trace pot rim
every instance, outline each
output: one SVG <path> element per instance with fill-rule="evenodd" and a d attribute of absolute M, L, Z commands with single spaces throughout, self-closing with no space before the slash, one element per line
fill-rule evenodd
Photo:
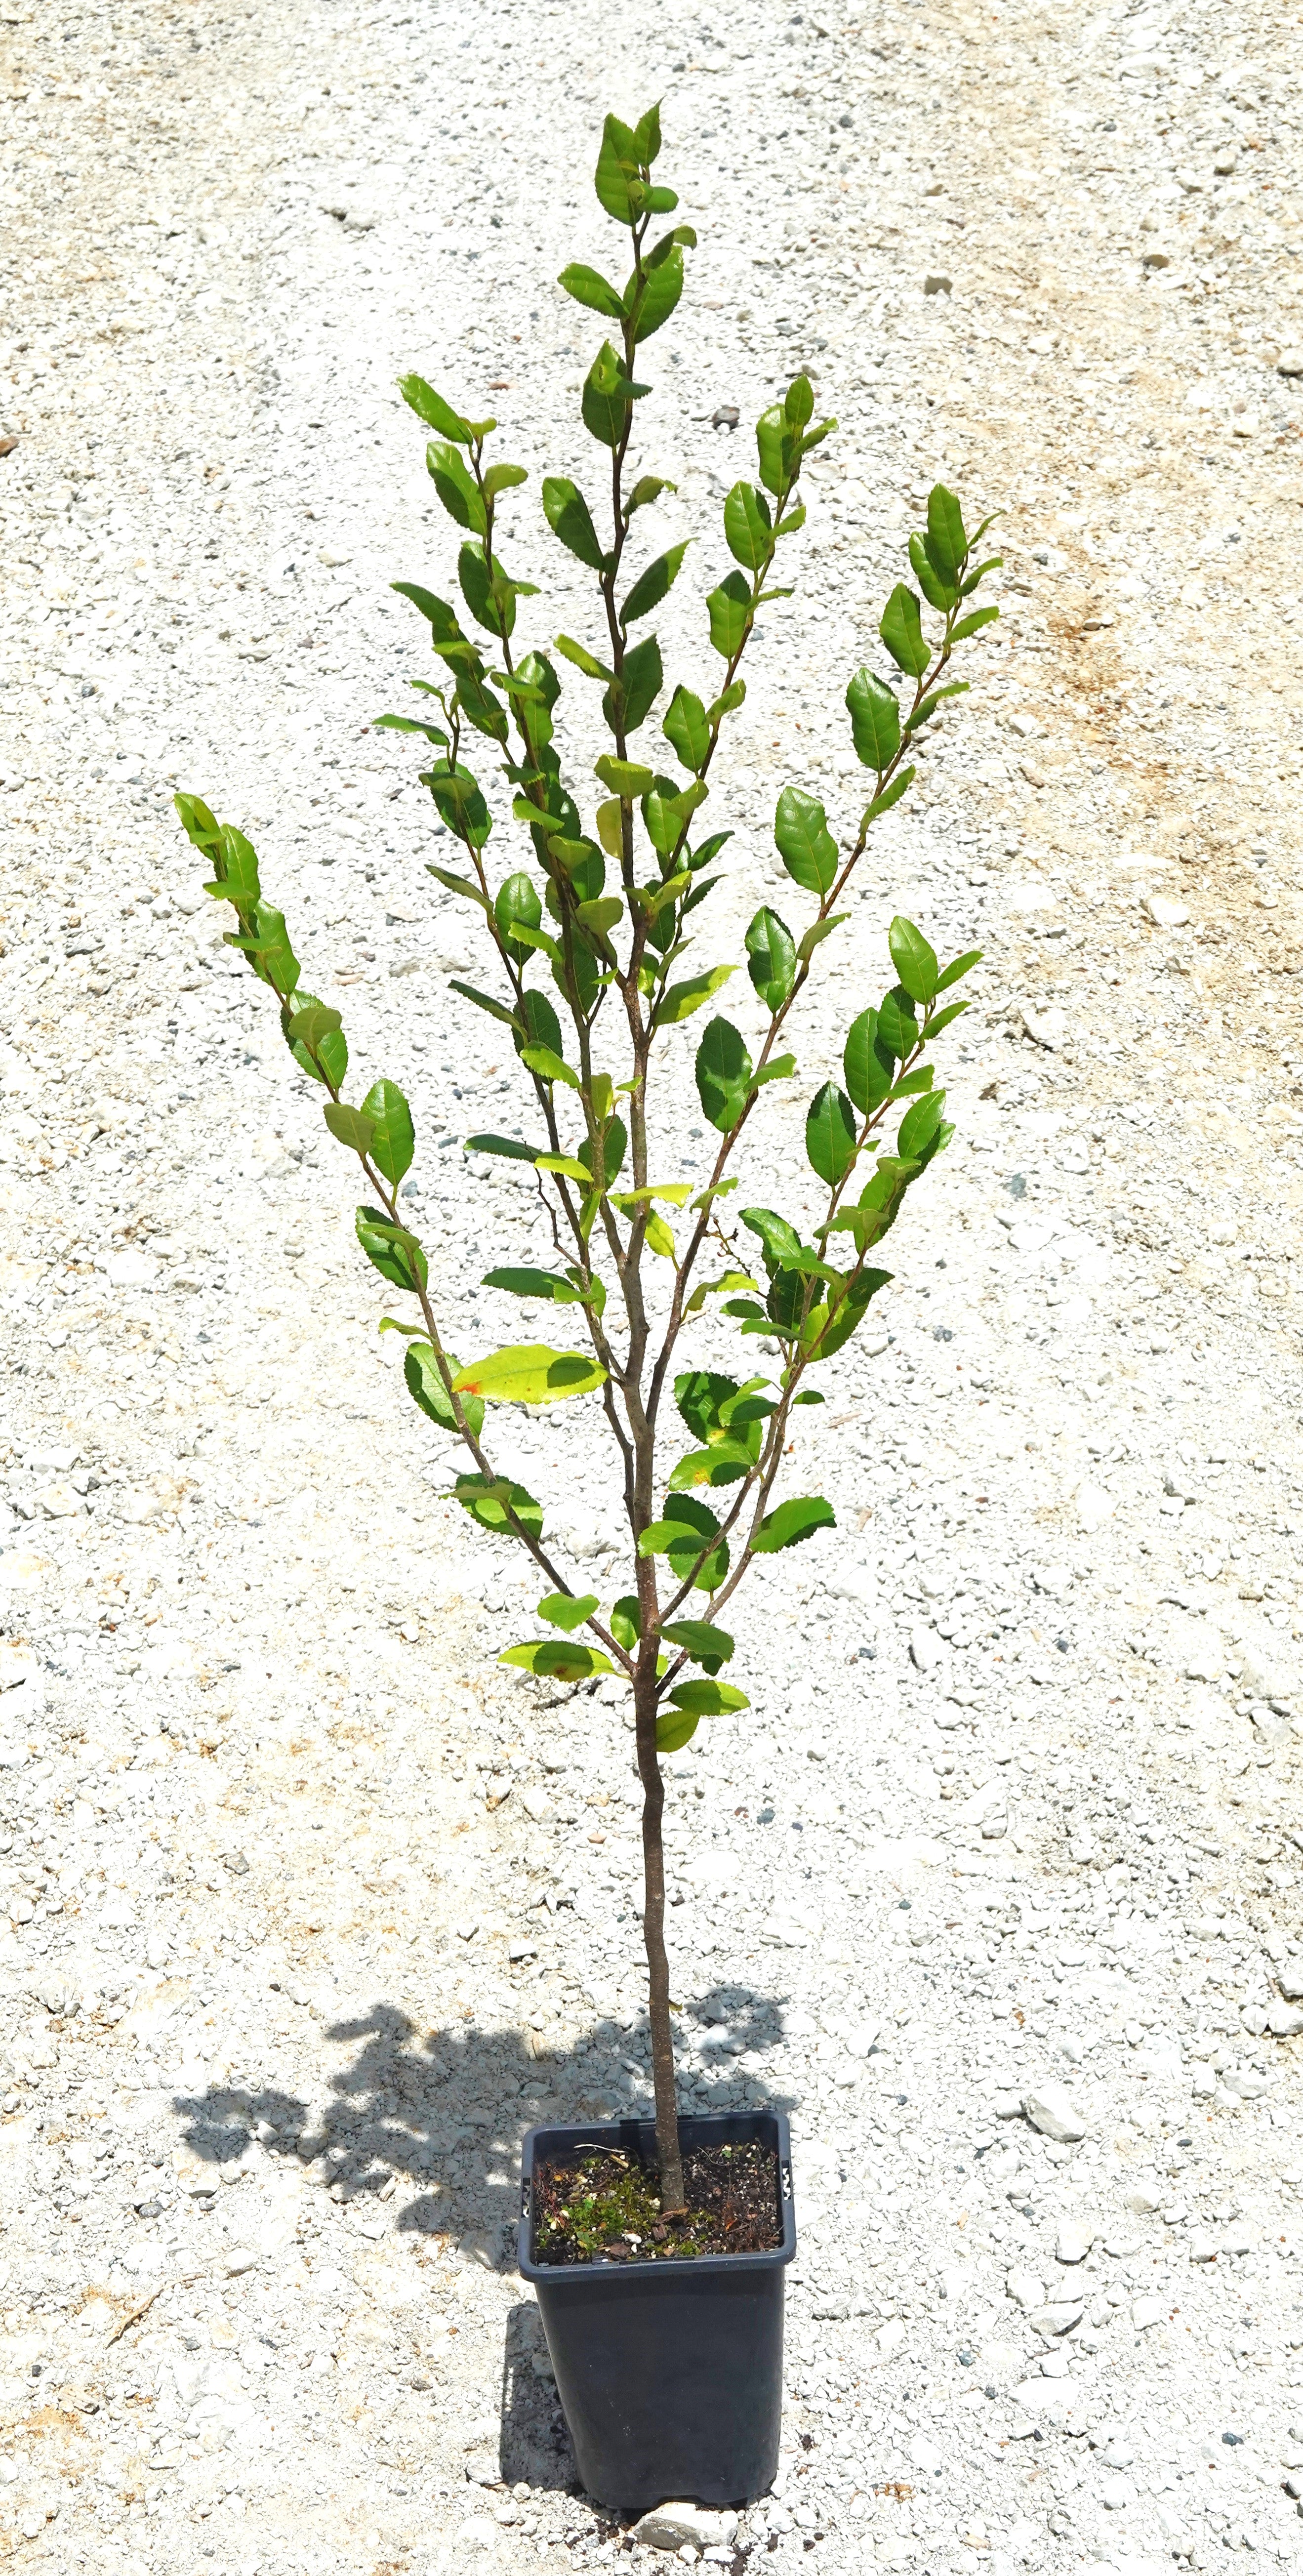
<path fill-rule="evenodd" d="M 736 2274 L 785 2266 L 793 2260 L 797 2249 L 789 2122 L 784 2113 L 763 2107 L 750 2111 L 681 2114 L 680 2134 L 697 2143 L 727 2142 L 729 2133 L 768 2136 L 778 2156 L 783 2234 L 778 2247 L 736 2254 L 712 2253 L 647 2262 L 615 2263 L 600 2258 L 581 2264 L 541 2264 L 532 2257 L 533 2174 L 537 2154 L 569 2145 L 653 2142 L 655 2120 L 635 2115 L 604 2121 L 540 2123 L 526 2131 L 521 2150 L 521 2184 L 517 2255 L 519 2275 L 532 2283 L 554 2287 L 587 2283 L 608 2289 L 612 2284 L 700 2278 L 712 2271 Z"/>

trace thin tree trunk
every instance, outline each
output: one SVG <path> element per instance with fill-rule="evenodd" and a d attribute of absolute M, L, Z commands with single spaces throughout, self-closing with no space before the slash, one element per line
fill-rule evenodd
<path fill-rule="evenodd" d="M 662 2213 L 677 2214 L 685 2207 L 679 2138 L 668 1966 L 664 1937 L 665 1883 L 662 1826 L 664 1791 L 656 1747 L 655 1667 L 635 1680 L 638 1767 L 643 1786 L 644 1934 L 649 1976 L 648 1993 L 655 2099 L 656 2137 Z"/>

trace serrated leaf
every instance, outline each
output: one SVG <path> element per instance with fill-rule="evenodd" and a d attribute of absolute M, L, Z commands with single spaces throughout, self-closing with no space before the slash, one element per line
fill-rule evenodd
<path fill-rule="evenodd" d="M 374 1122 L 364 1111 L 341 1102 L 329 1101 L 323 1105 L 323 1117 L 330 1132 L 341 1143 L 363 1155 L 369 1153 L 374 1133 Z"/>
<path fill-rule="evenodd" d="M 930 493 L 928 504 L 928 533 L 929 549 L 944 579 L 953 587 L 957 582 L 969 551 L 960 505 L 956 496 L 943 485 L 937 484 Z"/>
<path fill-rule="evenodd" d="M 828 829 L 823 804 L 800 788 L 789 786 L 778 797 L 775 819 L 775 840 L 784 864 L 795 882 L 804 890 L 822 897 L 837 875 L 837 845 Z"/>
<path fill-rule="evenodd" d="M 690 540 L 684 540 L 667 550 L 649 564 L 634 583 L 619 612 L 621 624 L 626 627 L 655 608 L 668 593 L 680 568 Z"/>
<path fill-rule="evenodd" d="M 746 481 L 738 481 L 729 493 L 724 506 L 724 528 L 726 541 L 735 560 L 745 571 L 756 573 L 768 559 L 773 543 L 771 514 L 763 493 Z"/>
<path fill-rule="evenodd" d="M 568 478 L 550 476 L 543 479 L 541 490 L 544 513 L 553 532 L 574 556 L 592 569 L 603 572 L 607 562 L 586 501 L 576 484 Z"/>
<path fill-rule="evenodd" d="M 958 621 L 951 631 L 951 641 L 957 642 L 968 638 L 999 618 L 1001 612 L 998 606 L 991 604 L 968 614 Z"/>
<path fill-rule="evenodd" d="M 727 1713 L 735 1713 L 752 1705 L 748 1696 L 735 1686 L 723 1684 L 708 1678 L 693 1679 L 669 1689 L 666 1696 L 682 1716 L 698 1720 L 703 1717 Z"/>
<path fill-rule="evenodd" d="M 634 313 L 634 342 L 638 346 L 660 328 L 676 308 L 683 292 L 684 274 L 681 248 L 676 241 L 664 257 L 646 270 L 643 286 L 631 306 L 626 296 L 626 308 Z M 649 206 L 659 199 L 661 211 L 670 211 L 676 201 L 668 190 L 652 190 L 647 193 Z"/>
<path fill-rule="evenodd" d="M 612 732 L 631 734 L 645 721 L 663 684 L 663 671 L 658 641 L 654 634 L 644 638 L 626 654 L 618 680 L 612 680 L 604 694 L 603 711 Z"/>
<path fill-rule="evenodd" d="M 786 1500 L 764 1517 L 752 1545 L 753 1554 L 774 1553 L 804 1541 L 820 1529 L 835 1527 L 835 1515 L 829 1503 L 823 1498 L 802 1497 Z"/>
<path fill-rule="evenodd" d="M 864 830 L 899 801 L 904 796 L 916 775 L 915 765 L 909 765 L 898 773 L 888 786 L 871 801 L 862 818 L 861 829 Z"/>
<path fill-rule="evenodd" d="M 916 926 L 898 915 L 891 923 L 888 934 L 889 951 L 900 982 L 913 1001 L 925 1005 L 934 998 L 938 988 L 939 967 L 935 953 Z"/>
<path fill-rule="evenodd" d="M 681 683 L 676 689 L 661 724 L 661 730 L 685 768 L 694 773 L 704 768 L 710 745 L 710 731 L 702 701 Z"/>
<path fill-rule="evenodd" d="M 580 1290 L 569 1280 L 559 1275 L 532 1267 L 505 1267 L 491 1270 L 484 1278 L 481 1284 L 524 1297 L 562 1304 L 584 1303 Z"/>
<path fill-rule="evenodd" d="M 524 1161 L 537 1165 L 540 1149 L 517 1139 L 500 1137 L 490 1133 L 479 1133 L 464 1139 L 464 1151 L 477 1151 L 503 1158 Z"/>
<path fill-rule="evenodd" d="M 806 964 L 819 946 L 840 926 L 850 917 L 846 913 L 837 913 L 815 921 L 804 933 L 797 949 L 798 963 Z"/>
<path fill-rule="evenodd" d="M 592 1391 L 606 1380 L 606 1372 L 592 1356 L 576 1352 L 560 1352 L 543 1345 L 506 1346 L 462 1370 L 454 1382 L 456 1390 L 482 1396 L 490 1402 L 550 1403 Z"/>
<path fill-rule="evenodd" d="M 361 1207 L 356 1210 L 355 1231 L 360 1245 L 373 1265 L 389 1283 L 413 1293 L 427 1285 L 428 1271 L 425 1255 L 418 1241 L 408 1230 L 379 1211 L 368 1207 Z"/>
<path fill-rule="evenodd" d="M 735 570 L 706 599 L 711 644 L 727 663 L 733 662 L 745 641 L 752 605 L 750 588 L 741 572 Z"/>
<path fill-rule="evenodd" d="M 818 1177 L 831 1187 L 839 1183 L 856 1157 L 857 1133 L 852 1103 L 836 1084 L 825 1083 L 816 1094 L 807 1114 L 805 1133 L 807 1157 Z"/>
<path fill-rule="evenodd" d="M 528 1068 L 549 1084 L 560 1083 L 578 1092 L 581 1086 L 577 1075 L 553 1050 L 544 1045 L 528 1044 L 520 1049 L 522 1060 Z"/>
<path fill-rule="evenodd" d="M 680 1493 L 666 1495 L 663 1518 L 643 1531 L 637 1544 L 640 1556 L 666 1554 L 676 1581 L 685 1581 L 703 1548 L 709 1546 L 707 1555 L 694 1576 L 694 1588 L 709 1592 L 717 1590 L 728 1572 L 729 1552 L 727 1541 L 719 1537 L 719 1521 L 712 1510 L 692 1495 Z M 707 1546 L 712 1539 L 719 1543 Z"/>
<path fill-rule="evenodd" d="M 752 1072 L 751 1056 L 738 1029 L 724 1018 L 715 1017 L 708 1025 L 699 1044 L 695 1062 L 696 1083 L 703 1113 L 718 1131 L 726 1135 L 735 1127 L 745 1108 Z"/>
<path fill-rule="evenodd" d="M 892 591 L 880 622 L 879 633 L 887 650 L 901 671 L 916 679 L 923 676 L 929 665 L 930 653 L 922 632 L 920 608 L 918 597 L 903 584 L 898 584 Z"/>
<path fill-rule="evenodd" d="M 854 748 L 860 762 L 881 773 L 895 757 L 900 745 L 900 708 L 894 691 L 864 666 L 853 677 L 847 688 L 846 703 L 851 719 Z"/>
<path fill-rule="evenodd" d="M 450 989 L 467 999 L 483 1012 L 509 1027 L 514 1027 L 514 1017 L 511 1009 L 494 998 L 486 995 L 457 978 L 450 978 Z"/>
<path fill-rule="evenodd" d="M 864 1116 L 880 1106 L 892 1087 L 895 1059 L 878 1041 L 878 1013 L 870 1007 L 857 1018 L 847 1035 L 843 1059 L 843 1067 L 847 1091 L 856 1109 Z"/>
<path fill-rule="evenodd" d="M 298 989 L 292 1003 L 282 1008 L 281 1019 L 282 1031 L 296 1061 L 306 1071 L 338 1090 L 344 1081 L 348 1063 L 348 1050 L 339 1012 L 320 1003 L 316 998 Z"/>
<path fill-rule="evenodd" d="M 791 995 L 796 973 L 796 951 L 792 936 L 785 923 L 770 907 L 763 906 L 752 919 L 745 935 L 749 976 L 755 990 L 771 1013 L 779 1010 Z"/>
<path fill-rule="evenodd" d="M 622 301 L 618 290 L 593 269 L 582 263 L 570 263 L 559 275 L 557 283 L 578 303 L 611 319 L 621 320 L 623 312 Z"/>
<path fill-rule="evenodd" d="M 512 1534 L 508 1511 L 536 1540 L 542 1536 L 543 1509 L 524 1488 L 508 1479 L 468 1473 L 457 1478 L 453 1492 L 454 1497 L 482 1527 L 496 1535 Z"/>
<path fill-rule="evenodd" d="M 372 1133 L 369 1148 L 370 1157 L 386 1179 L 395 1187 L 410 1168 L 414 1153 L 414 1131 L 408 1104 L 399 1087 L 382 1078 L 369 1091 L 362 1105 L 363 1114 L 371 1121 Z"/>
<path fill-rule="evenodd" d="M 680 1022 L 699 1008 L 715 994 L 736 970 L 733 965 L 727 963 L 702 972 L 668 988 L 656 1006 L 653 1025 L 658 1028 Z"/>
<path fill-rule="evenodd" d="M 486 532 L 485 506 L 478 489 L 456 446 L 445 441 L 431 443 L 427 449 L 427 467 L 441 504 L 456 524 L 483 538 Z"/>
<path fill-rule="evenodd" d="M 607 114 L 594 179 L 595 190 L 604 211 L 619 223 L 631 228 L 644 208 L 645 189 L 639 173 L 635 135 L 618 118 Z"/>

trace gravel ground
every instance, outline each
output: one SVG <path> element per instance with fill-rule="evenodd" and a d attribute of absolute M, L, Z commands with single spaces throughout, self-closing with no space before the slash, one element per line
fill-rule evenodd
<path fill-rule="evenodd" d="M 596 334 L 547 281 L 606 243 L 588 181 L 600 112 L 665 98 L 666 168 L 703 238 L 637 427 L 718 577 L 718 502 L 750 453 L 711 413 L 754 413 L 802 359 L 843 426 L 813 468 L 797 592 L 760 641 L 727 801 L 744 885 L 719 943 L 777 883 L 767 818 L 793 766 L 853 801 L 841 695 L 935 476 L 1005 516 L 1005 614 L 915 798 L 881 829 L 853 932 L 800 1031 L 811 1079 L 882 974 L 891 911 L 986 955 L 974 1013 L 949 1040 L 958 1139 L 898 1230 L 880 1342 L 854 1345 L 797 1486 L 828 1491 L 845 1534 L 776 1562 L 739 1640 L 756 1709 L 671 1762 L 672 1923 L 686 2101 L 790 2106 L 800 2171 L 783 2470 L 774 2496 L 716 2535 L 719 2563 L 1052 2571 L 1295 2556 L 1303 2419 L 1299 2109 L 1297 1211 L 1303 1191 L 1297 1007 L 1299 211 L 1285 11 L 880 7 L 854 25 L 752 5 L 720 36 L 692 14 L 541 11 L 47 4 L 6 21 L 5 310 L 0 366 L 6 520 L 0 1280 L 10 1348 L 0 1572 L 2 2314 L 0 2548 L 115 2576 L 588 2565 L 631 2547 L 578 2495 L 535 2318 L 510 2265 L 514 2156 L 527 2122 L 644 2098 L 634 1776 L 618 1706 L 554 1698 L 491 1663 L 527 1593 L 449 1504 L 354 1246 L 346 1176 L 251 980 L 222 952 L 168 798 L 185 784 L 252 829 L 318 988 L 346 1005 L 356 1062 L 406 1081 L 418 1119 L 418 1218 L 449 1297 L 519 1235 L 515 1180 L 468 1172 L 458 1138 L 491 1120 L 502 1075 L 446 977 L 468 959 L 463 918 L 424 873 L 432 816 L 403 743 L 366 727 L 426 662 L 390 579 L 446 572 L 449 548 L 393 378 L 415 364 L 474 409 L 494 401 L 530 476 L 510 561 L 554 581 L 536 474 L 582 458 L 573 397 Z M 590 1414 L 519 1432 L 560 1546 L 605 1591 L 612 1489 Z M 792 1208 L 804 1186 L 775 1111 L 752 1169 Z M 661 627 L 703 667 L 698 573 Z M 491 1291 L 459 1343 L 511 1329 Z"/>

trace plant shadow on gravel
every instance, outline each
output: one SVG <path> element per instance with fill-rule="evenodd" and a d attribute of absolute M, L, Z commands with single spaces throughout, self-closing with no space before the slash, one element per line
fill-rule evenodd
<path fill-rule="evenodd" d="M 382 2210 L 380 2196 L 396 2175 L 423 2185 L 401 2208 L 398 2233 L 456 2241 L 467 2258 L 502 2273 L 514 2269 L 520 2137 L 534 2123 L 650 2115 L 650 2096 L 634 2101 L 629 2063 L 648 2067 L 646 2026 L 604 2019 L 591 2023 L 573 2050 L 540 2060 L 529 2056 L 521 2032 L 462 2023 L 424 2030 L 400 2007 L 379 2001 L 361 2016 L 322 2024 L 327 2043 L 358 2043 L 356 2055 L 331 2078 L 332 2101 L 316 2116 L 292 2089 L 231 2080 L 197 2095 L 173 2097 L 189 2147 L 216 2168 L 238 2161 L 255 2140 L 275 2162 L 302 2164 L 360 2228 L 359 2247 Z M 502 2375 L 500 2461 L 504 2482 L 567 2488 L 575 2483 L 574 2465 L 551 2381 L 533 2367 L 544 2351 L 534 2302 L 523 2301 L 508 2315 Z M 783 2004 L 737 1983 L 721 1983 L 694 2002 L 690 2017 L 718 2046 L 719 2072 L 705 2072 L 681 2107 L 696 2113 L 756 2106 L 790 2110 L 792 2097 L 759 2072 L 739 2082 L 731 2061 L 745 2050 L 764 2055 L 782 2042 Z"/>

